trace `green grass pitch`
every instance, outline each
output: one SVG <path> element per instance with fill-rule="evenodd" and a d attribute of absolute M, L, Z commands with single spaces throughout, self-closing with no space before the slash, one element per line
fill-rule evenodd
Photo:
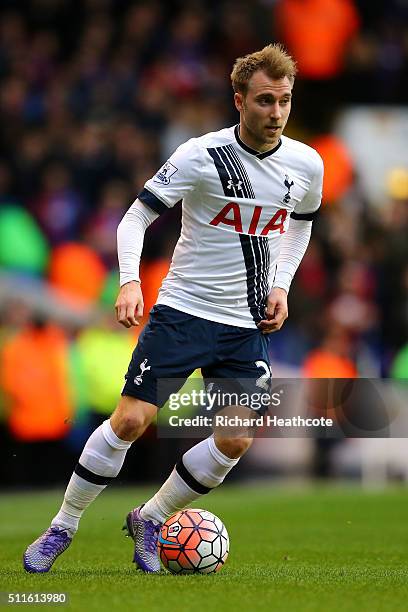
<path fill-rule="evenodd" d="M 58 607 L 71 610 L 98 611 L 209 611 L 280 610 L 301 612 L 327 610 L 385 612 L 408 609 L 408 493 L 403 489 L 392 489 L 385 492 L 365 493 L 356 488 L 319 487 L 296 489 L 277 488 L 273 484 L 260 486 L 224 486 L 197 503 L 220 516 L 227 526 L 231 542 L 230 557 L 220 574 L 204 576 L 145 575 L 135 571 L 131 563 L 132 547 L 121 531 L 124 517 L 130 508 L 146 499 L 152 491 L 145 489 L 116 489 L 105 492 L 86 513 L 75 541 L 47 575 L 27 575 L 21 568 L 21 556 L 24 549 L 45 528 L 59 505 L 61 494 L 57 492 L 4 495 L 0 496 L 0 592 L 67 592 L 69 599 L 68 605 Z"/>

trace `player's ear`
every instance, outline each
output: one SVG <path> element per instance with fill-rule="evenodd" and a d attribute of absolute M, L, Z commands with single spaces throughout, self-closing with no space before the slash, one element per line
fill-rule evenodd
<path fill-rule="evenodd" d="M 234 100 L 235 106 L 239 113 L 240 112 L 241 112 L 243 108 L 243 94 L 236 92 L 234 95 Z"/>

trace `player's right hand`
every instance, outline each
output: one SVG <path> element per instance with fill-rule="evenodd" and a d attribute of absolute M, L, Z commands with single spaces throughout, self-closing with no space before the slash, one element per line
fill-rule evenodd
<path fill-rule="evenodd" d="M 117 321 L 128 329 L 132 326 L 137 326 L 140 324 L 138 320 L 143 316 L 143 307 L 144 307 L 142 291 L 141 292 L 140 282 L 136 281 L 131 281 L 121 286 L 115 306 Z"/>

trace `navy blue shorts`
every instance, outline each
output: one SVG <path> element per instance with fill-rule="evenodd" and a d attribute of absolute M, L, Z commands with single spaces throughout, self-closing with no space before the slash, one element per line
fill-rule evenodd
<path fill-rule="evenodd" d="M 160 407 L 165 404 L 170 394 L 179 391 L 185 381 L 196 369 L 201 369 L 206 386 L 215 379 L 215 384 L 219 384 L 220 379 L 225 379 L 226 391 L 231 391 L 232 386 L 236 392 L 255 393 L 268 392 L 271 378 L 268 354 L 268 346 L 269 336 L 263 334 L 257 329 L 249 329 L 210 321 L 160 304 L 154 306 L 150 313 L 149 321 L 140 336 L 128 369 L 122 395 L 128 395 L 148 402 Z M 166 379 L 166 397 L 157 392 L 159 379 Z"/>

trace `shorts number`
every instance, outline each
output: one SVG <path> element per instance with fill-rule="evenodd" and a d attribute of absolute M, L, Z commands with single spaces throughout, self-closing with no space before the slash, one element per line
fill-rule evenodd
<path fill-rule="evenodd" d="M 262 388 L 269 393 L 270 387 L 269 382 L 271 378 L 271 371 L 270 367 L 264 360 L 259 360 L 254 363 L 259 368 L 261 368 L 264 372 L 256 381 L 256 386 Z"/>

